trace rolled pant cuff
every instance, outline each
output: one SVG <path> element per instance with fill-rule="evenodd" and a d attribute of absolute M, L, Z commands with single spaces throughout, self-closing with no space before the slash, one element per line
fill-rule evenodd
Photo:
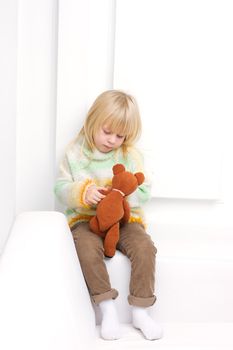
<path fill-rule="evenodd" d="M 92 301 L 93 299 L 94 304 L 98 305 L 101 302 L 105 300 L 114 299 L 116 299 L 118 295 L 118 291 L 115 289 L 111 289 L 111 290 L 104 293 L 92 296 Z"/>
<path fill-rule="evenodd" d="M 151 297 L 147 298 L 136 297 L 131 295 L 128 296 L 128 301 L 130 305 L 142 307 L 147 307 L 151 306 L 155 303 L 156 299 L 156 296 Z"/>

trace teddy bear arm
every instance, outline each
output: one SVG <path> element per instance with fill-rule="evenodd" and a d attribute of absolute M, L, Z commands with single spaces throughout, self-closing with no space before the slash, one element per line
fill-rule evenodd
<path fill-rule="evenodd" d="M 130 207 L 126 199 L 124 198 L 123 202 L 124 214 L 121 221 L 124 223 L 127 223 L 129 221 L 130 215 Z"/>

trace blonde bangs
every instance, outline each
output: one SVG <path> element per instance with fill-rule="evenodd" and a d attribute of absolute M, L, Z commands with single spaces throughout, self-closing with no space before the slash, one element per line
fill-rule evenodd
<path fill-rule="evenodd" d="M 130 115 L 128 115 L 125 118 L 125 114 L 121 113 L 120 113 L 116 115 L 113 114 L 106 119 L 103 125 L 107 126 L 108 129 L 113 133 L 115 133 L 120 135 L 125 136 L 124 144 L 130 145 L 134 143 L 139 137 L 141 132 L 141 128 L 140 119 L 135 118 L 135 115 L 132 119 Z"/>

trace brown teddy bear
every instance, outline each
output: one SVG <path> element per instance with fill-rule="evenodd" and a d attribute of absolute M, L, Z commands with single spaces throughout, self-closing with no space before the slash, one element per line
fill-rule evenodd
<path fill-rule="evenodd" d="M 140 172 L 134 174 L 125 170 L 124 164 L 117 164 L 113 166 L 112 188 L 109 191 L 101 192 L 106 195 L 97 205 L 96 214 L 90 221 L 90 227 L 93 232 L 103 238 L 104 238 L 104 252 L 105 256 L 110 258 L 114 256 L 116 250 L 116 246 L 119 239 L 119 233 L 120 223 L 126 223 L 129 221 L 130 213 L 130 208 L 125 196 L 128 196 L 136 190 L 138 186 L 142 184 L 144 180 L 144 175 Z"/>

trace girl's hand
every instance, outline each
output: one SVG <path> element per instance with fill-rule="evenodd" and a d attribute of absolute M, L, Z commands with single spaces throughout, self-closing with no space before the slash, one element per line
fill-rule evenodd
<path fill-rule="evenodd" d="M 99 203 L 101 199 L 102 199 L 106 196 L 98 191 L 102 190 L 106 190 L 106 188 L 102 187 L 98 187 L 95 185 L 91 185 L 88 189 L 85 196 L 85 202 L 89 205 L 95 205 Z"/>

